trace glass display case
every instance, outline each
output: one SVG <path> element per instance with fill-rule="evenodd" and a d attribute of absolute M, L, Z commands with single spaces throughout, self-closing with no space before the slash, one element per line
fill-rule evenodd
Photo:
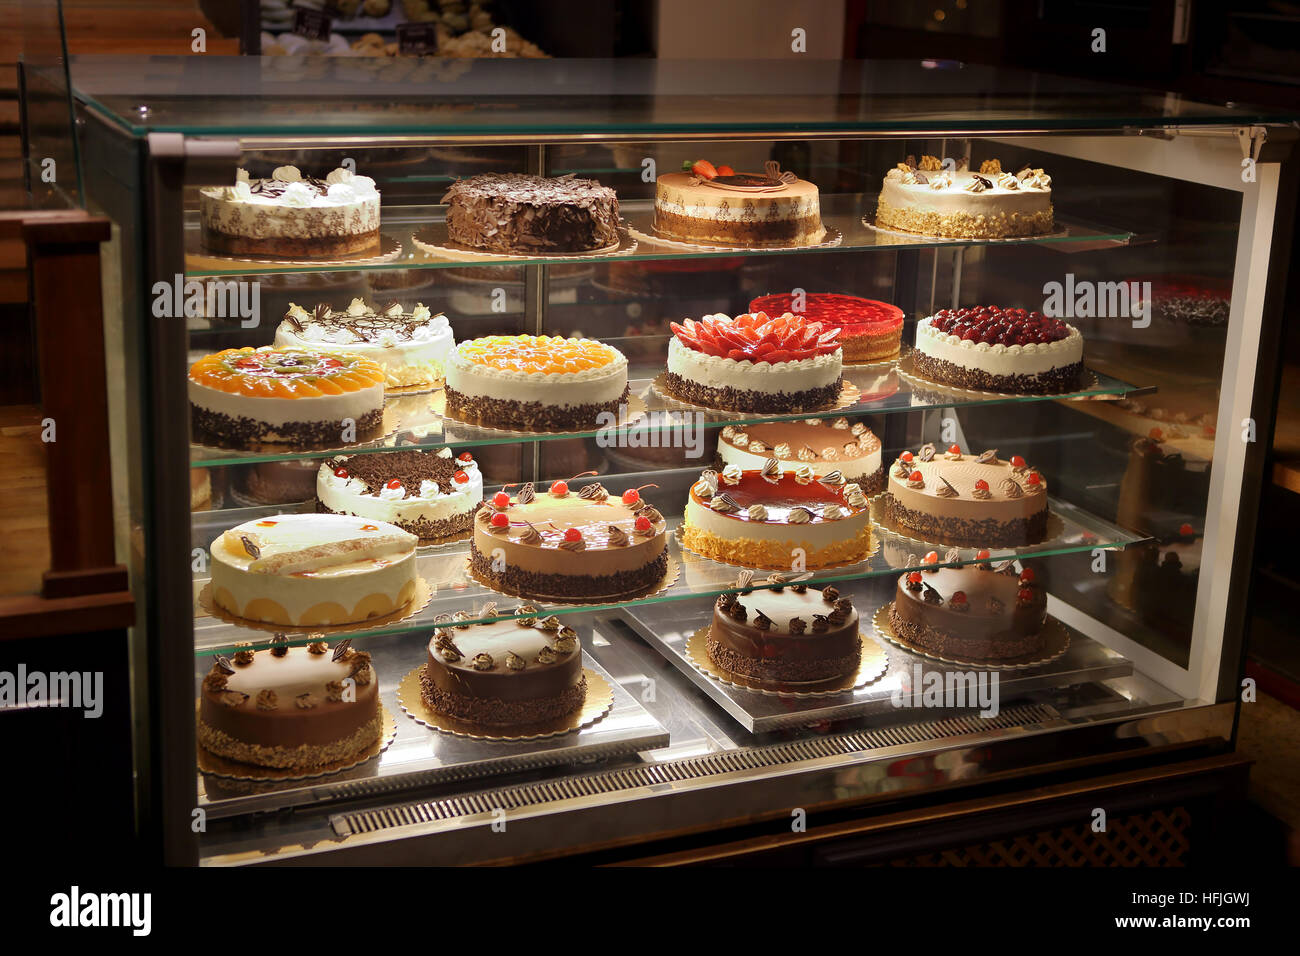
<path fill-rule="evenodd" d="M 1062 767 L 1148 761 L 1231 749 L 1242 664 L 1242 635 L 1286 266 L 1274 243 L 1291 229 L 1296 195 L 1291 118 L 1213 107 L 1143 92 L 942 64 L 609 62 L 189 58 L 75 60 L 71 72 L 86 202 L 115 223 L 106 270 L 118 546 L 138 599 L 136 698 L 140 803 L 172 862 L 458 862 L 535 858 L 769 819 L 782 828 L 795 807 L 837 810 Z M 419 546 L 414 562 L 426 589 L 404 611 L 341 629 L 259 626 L 233 618 L 212 601 L 213 550 L 231 527 L 316 510 L 322 462 L 340 455 L 383 456 L 414 448 L 470 457 L 489 501 L 560 481 L 636 490 L 662 514 L 669 570 L 650 590 L 578 603 L 497 592 L 472 565 L 470 540 Z M 630 393 L 623 414 L 562 432 L 506 431 L 449 415 L 447 389 L 389 391 L 380 434 L 300 446 L 212 441 L 192 432 L 187 369 L 211 352 L 270 346 L 290 305 L 341 312 L 355 299 L 444 313 L 456 340 L 525 333 L 599 340 L 626 355 Z M 812 423 L 838 439 L 875 434 L 885 475 L 909 471 L 913 456 L 1028 461 L 1015 475 L 1023 486 L 1047 480 L 1048 529 L 1029 544 L 947 546 L 899 526 L 874 498 L 869 554 L 809 572 L 795 560 L 785 578 L 700 556 L 680 534 L 689 494 L 725 443 L 767 422 Z M 745 313 L 763 295 L 840 293 L 892 304 L 903 313 L 900 357 L 843 367 L 843 390 L 822 406 L 750 412 L 700 408 L 670 395 L 664 379 L 676 322 Z M 217 659 L 315 643 L 323 638 L 368 653 L 388 721 L 382 753 L 338 771 L 262 773 L 205 759 L 196 742 L 196 700 Z M 569 732 L 498 739 L 428 726 L 411 695 L 437 629 L 552 616 L 577 632 L 597 714 Z M 287 166 L 322 179 L 338 168 L 373 180 L 381 197 L 378 253 L 320 261 L 213 251 L 204 244 L 200 189 L 272 177 Z M 758 686 L 707 666 L 699 636 L 731 595 L 791 590 L 834 587 L 856 608 L 873 670 L 852 686 Z M 454 182 L 483 172 L 591 178 L 617 191 L 620 242 L 595 254 L 503 254 L 460 247 L 448 237 L 444 195 Z M 918 323 L 949 310 L 985 305 L 1058 316 L 1082 333 L 1084 374 L 1044 395 L 944 387 L 915 368 Z M 656 179 L 702 160 L 741 171 L 787 170 L 818 187 L 825 238 L 802 249 L 672 242 L 655 232 Z M 980 662 L 889 639 L 888 605 L 914 577 L 991 564 L 1044 595 L 1055 644 L 1037 654 Z M 1046 170 L 1055 214 L 1050 231 L 1017 239 L 930 238 L 875 223 L 884 178 L 966 170 L 991 177 Z"/>

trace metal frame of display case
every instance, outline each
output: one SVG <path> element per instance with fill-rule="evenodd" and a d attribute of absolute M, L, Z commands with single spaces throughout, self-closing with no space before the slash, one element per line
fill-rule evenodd
<path fill-rule="evenodd" d="M 1055 600 L 1053 614 L 1133 661 L 1134 672 L 1108 671 L 1107 693 L 1097 699 L 1076 687 L 1027 687 L 1023 697 L 990 722 L 956 711 L 850 717 L 828 734 L 802 739 L 760 722 L 745 730 L 721 718 L 703 690 L 611 613 L 586 649 L 633 696 L 648 679 L 661 687 L 651 715 L 673 735 L 688 729 L 691 747 L 668 746 L 585 770 L 567 766 L 533 767 L 497 781 L 354 782 L 270 819 L 213 819 L 201 844 L 191 825 L 196 796 L 193 691 L 194 645 L 180 638 L 193 632 L 190 518 L 180 451 L 189 447 L 184 368 L 188 335 L 183 323 L 156 322 L 142 354 L 146 371 L 133 407 L 154 445 L 143 457 L 146 667 L 149 695 L 146 818 L 158 823 L 160 857 L 171 863 L 464 862 L 529 859 L 786 817 L 792 807 L 823 811 L 979 782 L 1013 780 L 1067 766 L 1203 755 L 1232 748 L 1237 714 L 1234 691 L 1243 663 L 1223 648 L 1242 648 L 1250 566 L 1235 556 L 1250 554 L 1272 413 L 1271 369 L 1261 357 L 1275 351 L 1296 189 L 1291 135 L 1276 135 L 1259 157 L 1256 183 L 1241 184 L 1237 128 L 1103 130 L 1081 123 L 1077 128 L 871 129 L 690 130 L 353 136 L 349 141 L 380 145 L 527 145 L 530 167 L 545 172 L 547 145 L 579 143 L 908 138 L 992 138 L 1114 166 L 1150 171 L 1234 190 L 1243 200 L 1228 340 L 1217 432 L 1232 435 L 1245 417 L 1257 422 L 1256 442 L 1230 443 L 1213 464 L 1205 546 L 1215 559 L 1201 566 L 1191 661 L 1180 669 L 1085 613 Z M 242 148 L 333 145 L 333 134 L 220 138 L 156 132 L 134 137 L 83 104 L 80 117 L 88 190 L 118 223 L 143 233 L 142 258 L 126 266 L 142 293 L 148 278 L 185 275 L 183 188 L 227 179 Z M 543 329 L 547 303 L 545 266 L 526 268 L 525 314 L 532 329 Z M 494 824 L 503 809 L 509 812 L 511 840 L 500 841 Z M 122 289 L 124 310 L 147 314 L 131 289 Z M 532 440 L 534 471 L 541 443 Z"/>

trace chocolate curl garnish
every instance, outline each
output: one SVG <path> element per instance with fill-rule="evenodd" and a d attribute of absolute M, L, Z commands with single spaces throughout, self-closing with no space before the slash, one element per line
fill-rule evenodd
<path fill-rule="evenodd" d="M 578 493 L 579 499 L 588 500 L 602 501 L 608 498 L 609 494 L 607 490 L 598 482 L 594 482 L 583 486 Z"/>
<path fill-rule="evenodd" d="M 734 586 L 739 589 L 748 589 L 753 581 L 754 573 L 752 570 L 746 569 L 740 572 L 737 576 Z"/>
<path fill-rule="evenodd" d="M 496 602 L 489 602 L 484 605 L 479 614 L 480 618 L 486 618 L 498 615 L 498 606 Z M 491 623 L 487 621 L 480 621 L 480 626 Z"/>
<path fill-rule="evenodd" d="M 1000 562 L 994 566 L 995 573 L 1016 575 L 1015 564 L 1014 559 L 1010 559 Z"/>
<path fill-rule="evenodd" d="M 946 553 L 944 559 L 944 563 L 955 564 L 960 561 L 960 550 L 957 548 L 951 548 Z"/>
<path fill-rule="evenodd" d="M 923 462 L 928 462 L 933 460 L 936 453 L 936 449 L 934 443 L 926 443 L 920 448 L 916 454 L 917 459 Z"/>
<path fill-rule="evenodd" d="M 761 474 L 766 480 L 779 482 L 780 478 L 780 466 L 777 458 L 767 458 L 761 470 Z"/>
<path fill-rule="evenodd" d="M 241 535 L 241 542 L 246 553 L 255 560 L 260 559 L 261 551 L 259 547 L 246 535 Z"/>
<path fill-rule="evenodd" d="M 451 620 L 452 620 L 451 615 L 445 612 L 441 612 L 434 617 L 433 622 L 436 625 L 445 625 L 450 624 Z"/>
<path fill-rule="evenodd" d="M 848 612 L 840 609 L 836 607 L 827 615 L 827 619 L 830 625 L 837 627 L 844 625 L 847 621 L 848 617 Z"/>
<path fill-rule="evenodd" d="M 553 614 L 540 621 L 540 626 L 543 630 L 550 631 L 558 631 L 563 624 L 557 616 Z"/>
<path fill-rule="evenodd" d="M 518 671 L 525 669 L 526 665 L 526 660 L 513 652 L 507 651 L 505 659 L 506 666 L 509 670 Z"/>
<path fill-rule="evenodd" d="M 612 524 L 608 526 L 608 544 L 612 547 L 622 547 L 629 545 L 629 539 L 626 533 L 622 529 Z"/>
<path fill-rule="evenodd" d="M 351 652 L 351 639 L 344 639 L 337 643 L 334 648 L 331 660 L 337 662 L 346 659 Z"/>
<path fill-rule="evenodd" d="M 959 493 L 955 487 L 942 476 L 939 476 L 943 486 L 936 489 L 936 495 L 940 497 L 949 498 L 959 497 Z"/>
<path fill-rule="evenodd" d="M 833 604 L 840 596 L 840 592 L 834 586 L 828 586 L 821 591 L 822 597 L 825 602 Z"/>
<path fill-rule="evenodd" d="M 1024 490 L 1015 480 L 1008 478 L 1000 482 L 999 489 L 1001 493 L 1010 499 L 1018 499 L 1024 497 Z"/>
<path fill-rule="evenodd" d="M 524 543 L 532 545 L 538 545 L 542 543 L 544 539 L 542 535 L 532 523 L 526 521 L 527 529 L 521 536 L 519 540 Z"/>
<path fill-rule="evenodd" d="M 718 598 L 716 603 L 719 610 L 726 611 L 736 602 L 736 598 L 734 594 L 730 593 L 722 593 Z"/>
<path fill-rule="evenodd" d="M 564 550 L 576 552 L 584 551 L 586 547 L 585 540 L 582 538 L 572 540 L 566 539 L 560 543 L 559 548 Z"/>
<path fill-rule="evenodd" d="M 923 586 L 922 597 L 924 602 L 929 604 L 940 605 L 943 603 L 943 599 L 937 590 L 927 582 L 923 582 Z"/>
<path fill-rule="evenodd" d="M 815 460 L 817 456 L 817 452 L 806 444 L 801 447 L 797 453 L 797 457 L 799 461 L 807 462 Z"/>
<path fill-rule="evenodd" d="M 557 638 L 554 646 L 556 651 L 561 654 L 569 654 L 577 649 L 578 643 L 576 636 L 564 636 L 562 630 L 561 635 Z"/>
<path fill-rule="evenodd" d="M 304 327 L 300 321 L 290 312 L 285 314 L 285 319 L 297 332 L 301 333 L 305 331 Z M 317 306 L 318 312 L 321 307 Z"/>
<path fill-rule="evenodd" d="M 558 630 L 558 638 L 562 640 L 565 639 L 577 639 L 578 635 L 576 631 L 572 626 L 564 625 Z"/>
<path fill-rule="evenodd" d="M 728 612 L 733 619 L 739 622 L 745 622 L 747 615 L 745 607 L 738 601 L 728 609 Z"/>
<path fill-rule="evenodd" d="M 792 585 L 791 590 L 795 593 L 801 595 L 807 593 L 808 587 L 806 583 L 799 582 Z"/>
<path fill-rule="evenodd" d="M 802 619 L 798 617 L 792 617 L 789 622 L 789 630 L 792 635 L 797 635 L 802 634 L 806 631 L 807 623 Z"/>
<path fill-rule="evenodd" d="M 548 645 L 540 648 L 536 657 L 536 663 L 546 665 L 555 663 L 558 659 L 556 651 Z"/>
<path fill-rule="evenodd" d="M 473 657 L 470 663 L 475 670 L 481 671 L 485 671 L 493 669 L 495 662 L 491 655 L 486 652 L 480 652 Z"/>
<path fill-rule="evenodd" d="M 332 314 L 332 308 L 327 304 L 322 303 L 317 305 L 314 310 L 313 315 L 316 320 L 322 322 L 328 320 Z"/>
<path fill-rule="evenodd" d="M 453 627 L 460 629 L 467 629 L 471 626 L 468 622 L 471 616 L 468 612 L 461 610 L 453 613 Z"/>
<path fill-rule="evenodd" d="M 532 481 L 525 483 L 516 497 L 517 503 L 522 504 L 527 504 L 532 503 L 535 499 L 536 495 L 534 483 Z"/>
<path fill-rule="evenodd" d="M 768 630 L 773 627 L 774 622 L 759 610 L 756 614 L 754 625 L 755 627 L 761 630 Z"/>
<path fill-rule="evenodd" d="M 837 610 L 841 610 L 847 613 L 847 612 L 852 610 L 852 603 L 850 598 L 846 597 L 841 597 L 835 601 L 833 606 Z"/>
<path fill-rule="evenodd" d="M 998 460 L 996 448 L 982 452 L 975 461 L 979 464 L 996 464 Z"/>
<path fill-rule="evenodd" d="M 818 479 L 819 483 L 831 489 L 836 489 L 841 487 L 846 483 L 843 474 L 838 470 L 834 470 L 823 476 Z"/>
<path fill-rule="evenodd" d="M 830 622 L 828 616 L 824 615 L 813 615 L 812 629 L 814 633 L 826 633 L 830 627 Z"/>
<path fill-rule="evenodd" d="M 906 462 L 899 460 L 895 472 L 895 476 L 901 479 L 908 479 L 911 473 L 911 470 Z"/>
<path fill-rule="evenodd" d="M 711 501 L 710 506 L 712 510 L 730 513 L 735 513 L 740 510 L 740 506 L 730 496 L 725 493 L 717 494 Z"/>
<path fill-rule="evenodd" d="M 289 651 L 289 640 L 286 634 L 282 633 L 277 633 L 272 637 L 270 652 L 274 657 L 280 658 L 286 656 Z"/>

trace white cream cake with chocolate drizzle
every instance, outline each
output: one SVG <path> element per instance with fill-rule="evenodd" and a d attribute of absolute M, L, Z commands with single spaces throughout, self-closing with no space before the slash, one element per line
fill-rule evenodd
<path fill-rule="evenodd" d="M 933 156 L 922 156 L 919 165 L 910 157 L 886 173 L 879 196 L 875 223 L 879 227 L 926 235 L 962 238 L 1004 238 L 1050 233 L 1054 227 L 1051 177 L 1040 168 L 1026 167 L 1014 173 L 1003 171 L 999 159 L 985 160 L 978 173 L 970 171 L 964 159 L 952 170 L 945 170 L 941 161 Z"/>

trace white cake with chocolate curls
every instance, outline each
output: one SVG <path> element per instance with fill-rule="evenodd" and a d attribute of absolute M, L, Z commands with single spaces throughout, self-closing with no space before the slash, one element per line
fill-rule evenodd
<path fill-rule="evenodd" d="M 1003 172 L 999 160 L 985 160 L 977 174 L 965 168 L 964 160 L 954 171 L 946 171 L 938 158 L 924 155 L 918 166 L 909 159 L 886 173 L 878 201 L 875 224 L 883 228 L 938 237 L 989 239 L 1039 235 L 1052 232 L 1054 225 L 1050 177 L 1042 169 L 1026 167 L 1015 173 Z"/>

